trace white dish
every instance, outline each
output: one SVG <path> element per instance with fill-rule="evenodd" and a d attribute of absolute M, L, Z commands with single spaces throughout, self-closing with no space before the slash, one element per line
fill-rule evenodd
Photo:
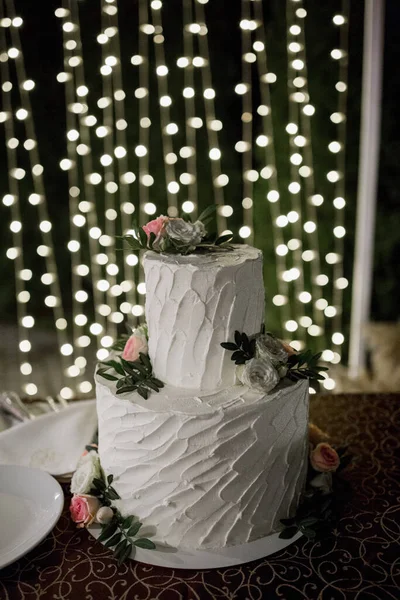
<path fill-rule="evenodd" d="M 262 538 L 246 544 L 213 550 L 193 551 L 185 549 L 178 549 L 157 545 L 155 550 L 148 550 L 140 548 L 135 548 L 130 557 L 136 561 L 152 565 L 177 569 L 206 569 L 221 568 L 243 564 L 266 557 L 283 549 L 299 539 L 303 535 L 299 532 L 290 540 L 280 539 L 278 533 Z M 97 539 L 101 532 L 101 526 L 94 525 L 89 528 L 89 532 Z"/>
<path fill-rule="evenodd" d="M 15 561 L 39 544 L 52 529 L 58 520 L 62 511 L 64 503 L 64 498 L 62 490 L 58 482 L 47 473 L 39 469 L 10 465 L 0 465 L 0 569 Z"/>

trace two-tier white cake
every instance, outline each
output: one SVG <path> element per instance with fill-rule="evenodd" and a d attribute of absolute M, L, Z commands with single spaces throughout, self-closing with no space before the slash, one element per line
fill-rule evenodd
<path fill-rule="evenodd" d="M 149 335 L 149 354 L 155 376 L 166 384 L 162 390 L 144 399 L 135 392 L 116 395 L 115 385 L 97 376 L 97 404 L 99 424 L 99 454 L 104 473 L 114 475 L 114 486 L 121 498 L 116 504 L 123 515 L 136 515 L 143 524 L 153 527 L 158 542 L 180 548 L 203 549 L 240 545 L 268 535 L 280 529 L 280 519 L 293 515 L 304 487 L 307 467 L 308 380 L 293 384 L 281 382 L 275 390 L 267 394 L 249 388 L 236 381 L 235 365 L 220 344 L 234 338 L 235 329 L 250 336 L 260 331 L 264 315 L 264 295 L 261 252 L 248 246 L 236 246 L 232 252 L 188 255 L 168 255 L 146 252 L 144 259 L 146 286 L 146 318 Z"/>

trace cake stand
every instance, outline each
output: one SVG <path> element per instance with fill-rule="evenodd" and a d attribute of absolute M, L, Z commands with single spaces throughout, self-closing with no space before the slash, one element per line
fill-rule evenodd
<path fill-rule="evenodd" d="M 174 548 L 157 544 L 155 550 L 148 550 L 140 548 L 135 548 L 130 557 L 139 562 L 157 566 L 178 569 L 192 569 L 196 570 L 203 569 L 223 568 L 242 564 L 266 557 L 285 548 L 300 538 L 302 534 L 299 532 L 289 540 L 279 538 L 279 533 L 273 534 L 246 544 L 211 550 L 193 550 Z M 87 529 L 97 540 L 101 532 L 101 526 L 93 525 Z"/>

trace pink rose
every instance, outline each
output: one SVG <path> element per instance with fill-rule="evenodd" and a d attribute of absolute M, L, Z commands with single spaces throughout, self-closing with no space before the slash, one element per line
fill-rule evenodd
<path fill-rule="evenodd" d="M 288 355 L 292 355 L 296 353 L 296 350 L 289 344 L 283 341 L 281 341 L 281 343 L 283 347 L 287 353 Z"/>
<path fill-rule="evenodd" d="M 148 354 L 148 347 L 147 338 L 145 334 L 138 330 L 136 330 L 131 336 L 126 343 L 125 347 L 122 354 L 122 358 L 128 361 L 132 362 L 138 360 L 139 356 L 139 353 Z"/>
<path fill-rule="evenodd" d="M 158 240 L 161 236 L 163 231 L 164 226 L 168 220 L 168 217 L 162 215 L 157 218 L 149 222 L 145 225 L 142 228 L 146 234 L 149 240 L 150 238 L 150 234 L 153 232 Z"/>
<path fill-rule="evenodd" d="M 310 459 L 311 465 L 316 471 L 321 472 L 329 472 L 336 471 L 340 463 L 340 459 L 336 451 L 327 443 L 321 442 L 311 451 L 310 455 Z"/>
<path fill-rule="evenodd" d="M 74 495 L 71 500 L 70 509 L 71 516 L 73 521 L 78 524 L 77 526 L 82 528 L 90 525 L 94 522 L 97 512 L 101 505 L 97 497 L 91 495 L 83 494 L 81 495 Z"/>

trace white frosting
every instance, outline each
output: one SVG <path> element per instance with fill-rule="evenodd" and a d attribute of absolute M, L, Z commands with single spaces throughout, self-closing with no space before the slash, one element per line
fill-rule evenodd
<path fill-rule="evenodd" d="M 200 255 L 161 255 L 154 252 L 146 252 L 143 263 L 146 281 L 146 301 L 145 310 L 149 333 L 149 354 L 156 377 L 172 386 L 200 390 L 214 390 L 235 384 L 235 369 L 229 353 L 220 346 L 220 342 L 233 341 L 235 329 L 251 335 L 260 331 L 264 315 L 264 293 L 262 267 L 262 252 L 246 245 L 238 246 L 231 252 Z"/>
<path fill-rule="evenodd" d="M 115 396 L 115 385 L 97 376 L 97 405 L 99 424 L 99 451 L 102 466 L 106 473 L 114 475 L 114 485 L 121 497 L 118 505 L 123 515 L 135 514 L 144 525 L 155 529 L 155 540 L 175 547 L 197 549 L 215 548 L 245 543 L 269 534 L 278 528 L 280 519 L 293 515 L 305 483 L 307 464 L 308 382 L 303 381 L 283 387 L 267 395 L 236 385 L 211 394 L 194 395 L 191 391 L 166 386 L 160 393 L 153 393 L 146 401 L 135 393 L 123 397 Z"/>

